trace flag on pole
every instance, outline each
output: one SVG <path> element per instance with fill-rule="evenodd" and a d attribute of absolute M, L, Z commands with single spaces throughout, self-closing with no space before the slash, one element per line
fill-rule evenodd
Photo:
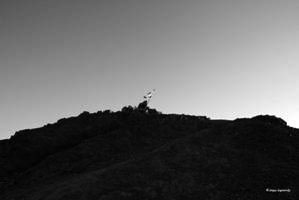
<path fill-rule="evenodd" d="M 152 97 L 154 92 L 155 92 L 155 89 L 151 90 L 153 91 L 147 93 L 144 97 L 144 99 L 148 100 L 152 98 L 150 97 Z"/>

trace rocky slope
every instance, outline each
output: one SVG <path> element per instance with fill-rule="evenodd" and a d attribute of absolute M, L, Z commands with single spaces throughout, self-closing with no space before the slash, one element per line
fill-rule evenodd
<path fill-rule="evenodd" d="M 60 120 L 56 123 L 36 129 L 19 131 L 9 139 L 0 141 L 0 200 L 19 200 L 68 200 L 86 199 L 90 200 L 147 199 L 208 199 L 212 200 L 225 199 L 264 199 L 298 199 L 299 183 L 299 130 L 287 126 L 282 119 L 272 116 L 259 116 L 249 119 L 238 119 L 233 121 L 223 120 L 211 120 L 205 117 L 169 114 L 162 114 L 153 109 L 142 110 L 130 107 L 126 107 L 118 112 L 102 111 L 95 113 L 84 112 L 78 116 Z"/>

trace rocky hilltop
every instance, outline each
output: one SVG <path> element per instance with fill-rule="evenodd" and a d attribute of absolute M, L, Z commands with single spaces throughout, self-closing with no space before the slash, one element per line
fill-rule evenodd
<path fill-rule="evenodd" d="M 299 131 L 287 125 L 285 121 L 274 116 L 261 116 L 232 120 L 212 120 L 206 117 L 174 114 L 163 114 L 145 106 L 136 108 L 129 106 L 117 112 L 101 111 L 94 113 L 84 112 L 78 116 L 64 119 L 37 129 L 19 131 L 9 139 L 0 141 L 0 200 L 7 200 L 104 200 L 135 200 L 157 199 L 174 200 L 178 199 L 191 200 L 218 200 L 222 199 L 233 200 L 299 199 Z"/>

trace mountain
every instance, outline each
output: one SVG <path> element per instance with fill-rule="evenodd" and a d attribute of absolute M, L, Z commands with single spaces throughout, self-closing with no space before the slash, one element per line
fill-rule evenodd
<path fill-rule="evenodd" d="M 55 123 L 37 129 L 17 131 L 10 139 L 0 141 L 0 200 L 69 200 L 144 200 L 156 199 L 175 200 L 179 199 L 190 200 L 217 200 L 224 199 L 231 200 L 299 199 L 299 130 L 288 126 L 285 121 L 274 116 L 266 115 L 233 120 L 212 120 L 206 117 L 174 114 L 163 114 L 153 109 L 142 107 L 135 108 L 128 106 L 117 112 L 112 112 L 108 110 L 95 113 L 84 112 L 78 116 L 59 120 Z"/>

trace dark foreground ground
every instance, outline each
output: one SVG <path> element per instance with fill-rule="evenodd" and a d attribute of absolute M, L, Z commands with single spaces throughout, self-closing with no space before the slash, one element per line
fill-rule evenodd
<path fill-rule="evenodd" d="M 178 199 L 193 200 L 270 200 L 299 199 L 299 131 L 286 125 L 283 120 L 272 116 L 259 116 L 249 119 L 238 119 L 233 121 L 219 120 L 210 120 L 204 117 L 181 115 L 167 115 L 159 113 L 154 110 L 145 111 L 126 107 L 122 111 L 116 112 L 103 111 L 92 114 L 85 112 L 78 116 L 66 119 L 62 119 L 55 123 L 36 129 L 19 131 L 8 140 L 0 140 L 0 200 L 84 200 L 138 200 L 157 199 L 174 200 Z"/>

